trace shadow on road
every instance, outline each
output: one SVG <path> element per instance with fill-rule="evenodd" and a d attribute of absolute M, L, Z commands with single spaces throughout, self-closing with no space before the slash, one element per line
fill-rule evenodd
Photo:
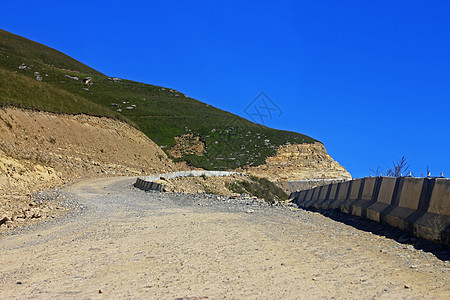
<path fill-rule="evenodd" d="M 439 259 L 443 261 L 450 261 L 450 248 L 444 245 L 423 239 L 415 237 L 396 228 L 370 220 L 355 216 L 346 214 L 336 210 L 332 210 L 308 208 L 300 208 L 309 211 L 317 212 L 327 217 L 355 228 L 394 240 L 405 245 L 412 245 L 415 249 L 434 254 Z"/>

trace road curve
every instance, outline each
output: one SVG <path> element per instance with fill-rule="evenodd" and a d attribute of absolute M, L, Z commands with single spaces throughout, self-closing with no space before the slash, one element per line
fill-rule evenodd
<path fill-rule="evenodd" d="M 65 188 L 65 192 L 72 195 L 89 208 L 82 213 L 49 225 L 41 226 L 16 235 L 0 237 L 0 299 L 27 298 L 71 298 L 75 299 L 116 298 L 243 298 L 395 298 L 450 298 L 450 264 L 429 253 L 391 239 L 354 228 L 316 213 L 295 209 L 285 209 L 263 206 L 255 206 L 186 195 L 147 193 L 132 187 L 135 178 L 108 178 L 82 181 Z"/>

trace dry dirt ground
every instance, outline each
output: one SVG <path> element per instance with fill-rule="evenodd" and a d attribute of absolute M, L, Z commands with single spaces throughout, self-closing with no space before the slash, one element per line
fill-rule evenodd
<path fill-rule="evenodd" d="M 289 207 L 252 206 L 241 202 L 224 201 L 211 196 L 158 193 L 147 193 L 131 187 L 136 178 L 110 178 L 83 181 L 64 188 L 68 197 L 73 197 L 88 208 L 79 212 L 76 216 L 61 219 L 55 223 L 40 225 L 14 235 L 0 237 L 0 299 L 47 298 L 94 299 L 107 298 L 198 299 L 209 298 L 254 299 L 377 298 L 386 299 L 399 298 L 414 299 L 431 298 L 450 299 L 450 263 L 431 253 L 416 249 L 412 246 L 335 221 L 320 214 Z"/>

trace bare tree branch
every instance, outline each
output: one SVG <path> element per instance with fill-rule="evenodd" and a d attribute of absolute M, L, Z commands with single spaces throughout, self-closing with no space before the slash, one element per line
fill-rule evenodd
<path fill-rule="evenodd" d="M 392 167 L 390 167 L 386 170 L 384 172 L 382 166 L 378 166 L 376 170 L 371 169 L 372 173 L 376 176 L 384 176 L 397 177 L 401 176 L 406 175 L 410 167 L 410 165 L 407 161 L 405 156 L 402 156 L 399 160 L 395 161 L 392 162 Z"/>

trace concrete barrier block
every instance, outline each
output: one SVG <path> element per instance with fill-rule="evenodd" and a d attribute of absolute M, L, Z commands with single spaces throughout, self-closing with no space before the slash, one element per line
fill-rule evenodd
<path fill-rule="evenodd" d="M 327 199 L 327 195 L 330 187 L 331 187 L 331 184 L 327 184 L 329 185 L 325 185 L 321 186 L 321 190 L 320 191 L 318 200 L 321 201 L 323 201 Z"/>
<path fill-rule="evenodd" d="M 374 203 L 367 208 L 366 212 L 367 218 L 377 222 L 381 222 L 381 212 L 390 206 L 392 201 L 396 184 L 397 178 L 389 177 L 383 177 L 378 179 L 381 181 L 379 191 Z"/>
<path fill-rule="evenodd" d="M 314 189 L 313 191 L 313 189 L 309 189 L 308 191 L 307 189 L 307 192 L 303 202 L 303 206 L 304 205 L 310 201 L 311 201 Z"/>
<path fill-rule="evenodd" d="M 146 181 L 145 181 L 144 185 L 144 189 L 147 191 L 150 190 L 152 182 Z"/>
<path fill-rule="evenodd" d="M 303 202 L 306 196 L 307 192 L 308 191 L 303 190 L 302 192 L 301 190 L 297 198 L 296 204 L 299 204 Z"/>
<path fill-rule="evenodd" d="M 332 202 L 336 200 L 338 187 L 339 187 L 339 183 L 333 183 L 335 184 L 331 184 L 329 188 L 329 194 L 326 200 L 324 200 L 321 204 L 321 208 L 325 209 L 329 209 Z"/>
<path fill-rule="evenodd" d="M 419 237 L 442 243 L 450 246 L 450 179 L 442 179 L 438 178 L 436 179 L 432 179 L 431 195 L 429 200 L 427 212 L 414 223 L 414 234 Z"/>
<path fill-rule="evenodd" d="M 339 209 L 341 205 L 347 198 L 349 191 L 349 189 L 351 185 L 351 181 L 349 181 L 345 182 L 339 183 L 339 185 L 336 199 L 332 202 L 329 204 L 329 208 L 332 209 Z"/>
<path fill-rule="evenodd" d="M 321 187 L 315 187 L 313 193 L 312 199 L 313 201 L 317 201 L 319 196 L 320 190 Z"/>
<path fill-rule="evenodd" d="M 134 186 L 135 187 L 145 191 L 150 191 L 152 190 L 161 192 L 162 188 L 162 184 L 145 180 L 140 178 L 137 178 L 135 183 L 133 184 Z"/>
<path fill-rule="evenodd" d="M 369 177 L 363 179 L 362 186 L 362 190 L 361 195 L 358 200 L 354 201 L 350 206 L 350 214 L 361 217 L 367 217 L 366 211 L 369 206 L 376 202 L 376 195 L 381 179 L 373 177 Z"/>
<path fill-rule="evenodd" d="M 301 204 L 302 209 L 303 208 L 307 208 L 307 204 L 310 202 L 311 202 L 314 190 L 315 189 L 308 189 L 307 191 L 306 189 L 306 194 Z"/>
<path fill-rule="evenodd" d="M 139 178 L 138 177 L 136 181 L 133 185 L 133 186 L 139 188 L 140 183 L 141 179 Z"/>
<path fill-rule="evenodd" d="M 361 179 L 352 180 L 351 183 L 351 188 L 348 197 L 348 199 L 352 200 L 356 200 L 359 199 L 360 190 L 364 179 L 361 178 Z"/>
<path fill-rule="evenodd" d="M 320 190 L 318 199 L 312 206 L 317 209 L 321 209 L 323 206 L 323 202 L 327 200 L 328 193 L 332 185 L 330 183 L 329 185 L 325 185 L 320 187 Z"/>
<path fill-rule="evenodd" d="M 300 193 L 300 191 L 294 191 L 296 192 L 291 192 L 289 196 L 289 198 L 292 202 L 296 203 L 295 202 L 298 197 Z"/>
<path fill-rule="evenodd" d="M 301 191 L 298 197 L 296 202 L 295 202 L 297 206 L 304 208 L 304 206 L 303 205 L 307 197 L 308 193 L 309 190 L 305 190 Z"/>
<path fill-rule="evenodd" d="M 321 187 L 314 187 L 316 188 L 310 190 L 312 190 L 312 195 L 310 200 L 305 202 L 304 204 L 305 208 L 313 207 L 312 206 L 313 204 L 317 202 Z"/>
<path fill-rule="evenodd" d="M 400 182 L 398 192 L 392 204 L 394 207 L 393 209 L 386 213 L 385 218 L 386 223 L 390 226 L 398 228 L 405 231 L 412 232 L 412 221 L 409 217 L 415 213 L 418 210 L 424 184 L 424 178 L 403 177 L 398 179 Z"/>
<path fill-rule="evenodd" d="M 362 186 L 363 179 L 357 179 L 351 181 L 349 190 L 347 198 L 341 203 L 340 208 L 341 211 L 348 214 L 351 213 L 351 207 L 352 203 L 359 199 L 360 190 Z"/>

